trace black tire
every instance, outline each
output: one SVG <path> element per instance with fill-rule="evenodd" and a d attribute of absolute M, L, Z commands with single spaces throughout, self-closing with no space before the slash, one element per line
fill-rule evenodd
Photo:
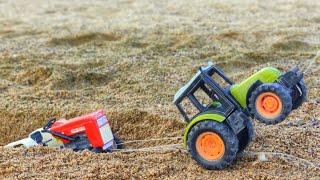
<path fill-rule="evenodd" d="M 124 143 L 118 136 L 114 134 L 113 136 L 114 136 L 115 149 L 124 149 L 124 144 L 122 143 Z"/>
<path fill-rule="evenodd" d="M 192 157 L 194 159 L 202 166 L 207 169 L 222 169 L 227 167 L 231 165 L 235 158 L 238 150 L 238 140 L 236 136 L 227 124 L 206 120 L 207 121 L 202 121 L 196 124 L 190 131 L 188 135 L 187 146 L 188 144 L 188 150 Z M 206 132 L 212 132 L 216 134 L 223 140 L 224 146 L 224 153 L 219 159 L 215 160 L 207 160 L 202 157 L 198 152 L 196 147 L 196 143 L 198 136 Z"/>
<path fill-rule="evenodd" d="M 296 109 L 302 105 L 304 101 L 305 102 L 307 98 L 307 88 L 303 79 L 301 79 L 299 83 L 292 88 L 291 96 L 292 98 L 292 110 Z"/>
<path fill-rule="evenodd" d="M 124 149 L 123 141 L 117 136 L 118 135 L 113 134 L 114 138 L 112 146 L 105 150 L 104 152 L 113 152 L 117 150 L 118 149 Z"/>
<path fill-rule="evenodd" d="M 292 99 L 289 90 L 281 85 L 277 83 L 266 83 L 268 84 L 263 84 L 259 86 L 254 90 L 249 98 L 249 102 L 248 107 L 251 114 L 252 115 L 259 121 L 267 125 L 280 123 L 281 122 L 288 116 L 292 109 Z M 280 99 L 282 106 L 281 110 L 279 112 L 276 116 L 269 117 L 265 116 L 259 112 L 256 105 L 257 101 L 257 99 L 262 93 L 266 93 L 269 92 L 276 96 Z"/>
<path fill-rule="evenodd" d="M 247 120 L 246 123 L 246 127 L 237 135 L 239 142 L 238 154 L 244 151 L 252 141 L 255 135 L 254 127 L 252 122 L 250 121 L 252 120 Z"/>

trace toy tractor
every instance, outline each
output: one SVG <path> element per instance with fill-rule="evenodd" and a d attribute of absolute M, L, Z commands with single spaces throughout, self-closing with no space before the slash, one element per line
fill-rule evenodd
<path fill-rule="evenodd" d="M 185 130 L 184 137 L 184 142 L 193 158 L 206 169 L 221 169 L 230 165 L 236 157 L 238 153 L 243 151 L 253 139 L 254 135 L 254 130 L 251 118 L 255 118 L 261 122 L 267 124 L 277 124 L 284 120 L 292 110 L 297 108 L 305 101 L 307 90 L 303 79 L 303 75 L 297 67 L 283 74 L 277 69 L 272 67 L 264 68 L 240 83 L 234 84 L 220 69 L 209 63 L 208 67 L 201 67 L 195 76 L 184 86 L 178 91 L 174 97 L 174 103 L 188 124 Z M 193 112 L 190 108 L 194 108 Z"/>
<path fill-rule="evenodd" d="M 29 134 L 28 138 L 23 139 L 9 144 L 4 147 L 16 147 L 23 146 L 28 148 L 29 147 L 40 145 L 57 148 L 67 148 L 71 149 L 75 151 L 88 150 L 99 153 L 100 152 L 107 152 L 111 151 L 115 149 L 119 149 L 123 148 L 122 142 L 117 136 L 113 134 L 110 126 L 110 122 L 107 118 L 103 109 L 95 112 L 68 120 L 62 119 L 57 120 L 54 118 L 50 119 L 46 125 L 42 128 L 36 130 Z"/>

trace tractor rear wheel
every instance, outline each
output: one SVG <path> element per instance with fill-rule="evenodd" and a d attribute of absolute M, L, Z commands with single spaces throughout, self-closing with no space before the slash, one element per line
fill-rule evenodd
<path fill-rule="evenodd" d="M 190 131 L 188 137 L 187 143 L 189 152 L 194 159 L 202 166 L 207 169 L 220 169 L 224 168 L 228 166 L 232 163 L 236 156 L 238 149 L 238 140 L 236 136 L 227 124 L 208 120 L 197 123 Z"/>
<path fill-rule="evenodd" d="M 243 152 L 246 147 L 251 143 L 254 137 L 255 132 L 254 131 L 254 127 L 252 122 L 250 121 L 252 120 L 247 120 L 245 124 L 246 124 L 246 126 L 237 136 L 239 141 L 239 145 L 238 152 L 239 153 Z"/>
<path fill-rule="evenodd" d="M 302 103 L 306 100 L 307 94 L 307 88 L 303 79 L 301 79 L 299 83 L 295 86 L 292 88 L 292 92 L 291 93 L 293 106 L 292 107 L 293 110 L 298 108 L 298 107 L 302 105 Z"/>
<path fill-rule="evenodd" d="M 289 90 L 281 85 L 276 83 L 266 83 L 268 84 L 263 84 L 257 87 L 252 93 L 250 97 L 248 106 L 251 114 L 259 121 L 267 125 L 280 123 L 288 116 L 292 109 L 292 99 Z"/>

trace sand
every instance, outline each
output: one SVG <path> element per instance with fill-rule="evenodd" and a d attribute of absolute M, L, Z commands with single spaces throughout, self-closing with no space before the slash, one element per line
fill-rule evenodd
<path fill-rule="evenodd" d="M 151 2 L 146 0 L 108 1 L 96 0 L 56 1 L 24 0 L 8 1 L 0 0 L 0 146 L 27 136 L 33 130 L 44 125 L 49 117 L 63 117 L 70 118 L 99 109 L 104 109 L 112 123 L 112 130 L 125 141 L 143 140 L 173 137 L 169 140 L 151 141 L 127 144 L 126 149 L 154 148 L 150 151 L 131 151 L 108 154 L 96 154 L 89 152 L 73 152 L 69 150 L 57 150 L 40 147 L 28 149 L 6 149 L 0 147 L 0 179 L 15 179 L 97 178 L 104 179 L 230 179 L 320 179 L 320 153 L 320 82 L 320 2 L 316 1 L 230 1 L 187 1 L 183 0 Z M 267 126 L 255 121 L 256 137 L 245 153 L 228 169 L 217 171 L 209 171 L 200 167 L 190 157 L 182 145 L 182 140 L 174 138 L 182 136 L 185 125 L 179 113 L 172 103 L 174 93 L 190 79 L 200 65 L 205 65 L 210 59 L 235 81 L 239 82 L 249 75 L 266 66 L 273 66 L 285 71 L 297 65 L 305 74 L 305 81 L 309 88 L 308 101 L 300 108 L 292 112 L 284 122 L 274 126 Z M 259 152 L 275 152 L 284 154 L 264 154 Z M 177 146 L 162 147 L 173 144 Z"/>

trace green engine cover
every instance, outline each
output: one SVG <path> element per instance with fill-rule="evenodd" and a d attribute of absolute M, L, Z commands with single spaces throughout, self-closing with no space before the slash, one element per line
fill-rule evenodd
<path fill-rule="evenodd" d="M 239 104 L 244 108 L 247 106 L 247 95 L 248 91 L 253 84 L 259 80 L 260 81 L 263 83 L 271 83 L 278 79 L 278 78 L 281 74 L 281 72 L 277 69 L 273 67 L 267 67 L 262 69 L 245 80 L 240 83 L 235 84 L 231 86 L 230 91 L 232 95 Z"/>

